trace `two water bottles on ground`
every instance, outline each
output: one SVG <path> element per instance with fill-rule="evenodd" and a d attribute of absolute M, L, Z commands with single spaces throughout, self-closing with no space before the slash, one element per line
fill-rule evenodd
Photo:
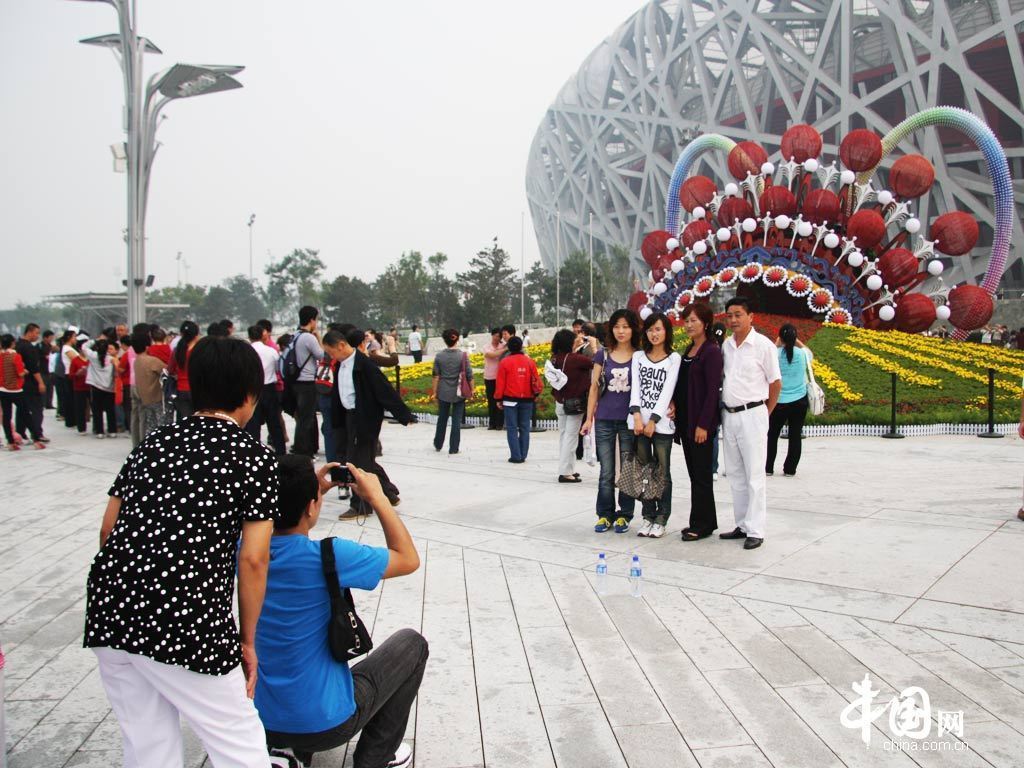
<path fill-rule="evenodd" d="M 642 570 L 638 555 L 633 554 L 629 570 L 630 593 L 635 597 L 640 597 L 642 594 Z M 608 568 L 605 553 L 600 552 L 598 562 L 596 568 L 596 587 L 599 595 L 603 595 L 607 594 L 608 588 Z"/>

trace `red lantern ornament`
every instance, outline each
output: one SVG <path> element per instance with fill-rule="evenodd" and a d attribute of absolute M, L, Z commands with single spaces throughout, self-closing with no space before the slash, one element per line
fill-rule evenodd
<path fill-rule="evenodd" d="M 763 214 L 795 216 L 797 209 L 797 203 L 795 195 L 785 186 L 776 185 L 767 188 L 762 194 L 759 200 L 759 207 Z"/>
<path fill-rule="evenodd" d="M 909 333 L 920 333 L 929 328 L 936 319 L 936 310 L 932 299 L 922 293 L 911 293 L 900 298 L 896 311 L 895 321 L 897 329 Z"/>
<path fill-rule="evenodd" d="M 761 166 L 769 159 L 766 151 L 759 145 L 751 141 L 741 141 L 729 153 L 727 162 L 730 173 L 738 180 L 745 180 L 748 174 L 757 175 L 761 173 Z"/>
<path fill-rule="evenodd" d="M 638 312 L 640 308 L 646 305 L 648 300 L 648 296 L 646 292 L 642 291 L 637 291 L 631 294 L 627 302 L 627 308 L 635 312 Z"/>
<path fill-rule="evenodd" d="M 841 161 L 844 167 L 857 173 L 871 170 L 877 166 L 881 159 L 883 152 L 881 139 L 872 131 L 868 129 L 855 129 L 845 136 L 840 144 L 839 153 Z"/>
<path fill-rule="evenodd" d="M 818 131 L 808 124 L 799 124 L 791 127 L 786 131 L 781 140 L 781 152 L 783 160 L 793 159 L 796 163 L 801 163 L 810 158 L 818 158 L 822 148 L 822 138 Z"/>
<path fill-rule="evenodd" d="M 979 226 L 976 220 L 968 214 L 960 211 L 953 211 L 941 215 L 935 219 L 930 228 L 930 238 L 935 241 L 935 249 L 944 254 L 955 256 L 966 254 L 974 248 L 979 236 Z"/>
<path fill-rule="evenodd" d="M 950 309 L 950 322 L 954 327 L 967 331 L 974 330 L 983 326 L 990 320 L 994 311 L 994 305 L 991 295 L 979 286 L 966 284 L 958 286 L 950 291 L 947 304 Z"/>
<path fill-rule="evenodd" d="M 903 248 L 893 248 L 883 254 L 879 261 L 878 267 L 885 281 L 893 290 L 910 282 L 918 272 L 919 262 L 910 250 Z"/>
<path fill-rule="evenodd" d="M 711 225 L 705 220 L 701 219 L 690 223 L 684 229 L 681 236 L 682 245 L 689 250 L 697 241 L 704 240 L 711 231 Z"/>
<path fill-rule="evenodd" d="M 855 213 L 849 219 L 846 226 L 846 237 L 856 237 L 856 245 L 860 248 L 874 249 L 880 244 L 886 232 L 886 227 L 884 219 L 875 209 L 861 209 Z"/>
<path fill-rule="evenodd" d="M 657 266 L 658 259 L 662 256 L 668 253 L 667 242 L 672 236 L 669 232 L 661 230 L 656 230 L 646 235 L 641 245 L 641 253 L 644 260 L 652 269 Z"/>
<path fill-rule="evenodd" d="M 738 197 L 727 197 L 722 202 L 719 208 L 717 217 L 720 224 L 726 227 L 730 227 L 738 221 L 754 216 L 753 206 L 746 199 Z"/>
<path fill-rule="evenodd" d="M 834 223 L 838 220 L 841 204 L 839 197 L 832 190 L 818 188 L 808 193 L 802 209 L 806 219 L 816 224 L 822 224 L 826 222 Z"/>
<path fill-rule="evenodd" d="M 697 206 L 706 207 L 711 202 L 717 190 L 715 183 L 709 177 L 699 175 L 687 179 L 680 187 L 679 198 L 683 207 L 691 214 Z"/>
<path fill-rule="evenodd" d="M 890 172 L 890 186 L 895 194 L 902 198 L 918 198 L 931 188 L 935 176 L 934 166 L 925 158 L 917 154 L 903 156 L 895 161 Z"/>

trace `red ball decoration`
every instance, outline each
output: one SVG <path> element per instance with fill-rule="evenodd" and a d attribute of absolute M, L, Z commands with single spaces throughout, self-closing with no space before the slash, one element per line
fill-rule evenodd
<path fill-rule="evenodd" d="M 711 231 L 711 225 L 705 220 L 701 219 L 690 223 L 685 227 L 682 233 L 681 238 L 682 245 L 686 248 L 692 248 L 693 244 L 700 240 L 704 240 Z"/>
<path fill-rule="evenodd" d="M 647 234 L 641 244 L 641 253 L 644 260 L 650 267 L 654 268 L 657 264 L 658 259 L 662 256 L 668 253 L 667 242 L 672 236 L 668 231 L 658 230 Z"/>
<path fill-rule="evenodd" d="M 840 144 L 839 153 L 841 161 L 844 167 L 855 172 L 869 171 L 876 167 L 881 159 L 883 151 L 881 139 L 872 131 L 868 129 L 855 129 L 845 136 Z"/>
<path fill-rule="evenodd" d="M 856 237 L 856 247 L 872 249 L 879 245 L 886 232 L 886 227 L 884 219 L 876 210 L 868 209 L 861 209 L 852 215 L 849 219 L 846 226 L 846 233 L 848 237 Z"/>
<path fill-rule="evenodd" d="M 919 262 L 910 250 L 903 248 L 893 248 L 883 254 L 879 261 L 878 267 L 886 284 L 893 290 L 910 282 L 918 272 Z"/>
<path fill-rule="evenodd" d="M 759 145 L 751 141 L 741 141 L 730 152 L 728 156 L 728 167 L 731 174 L 738 180 L 745 180 L 748 174 L 760 175 L 761 167 L 767 160 L 768 156 L 766 151 Z"/>
<path fill-rule="evenodd" d="M 794 195 L 786 186 L 770 186 L 763 192 L 759 200 L 759 206 L 762 213 L 766 214 L 770 213 L 772 216 L 785 215 L 792 217 L 797 213 L 797 203 Z"/>
<path fill-rule="evenodd" d="M 916 198 L 924 194 L 931 186 L 935 178 L 935 171 L 930 161 L 918 154 L 904 156 L 895 161 L 890 172 L 890 186 L 895 194 L 902 198 Z"/>
<path fill-rule="evenodd" d="M 900 298 L 896 310 L 895 324 L 898 329 L 908 333 L 919 333 L 928 329 L 936 319 L 936 310 L 932 299 L 922 293 L 910 293 Z"/>
<path fill-rule="evenodd" d="M 979 225 L 973 217 L 966 213 L 958 211 L 954 211 L 940 215 L 932 224 L 930 230 L 930 238 L 935 241 L 935 249 L 944 254 L 954 256 L 966 254 L 975 246 L 979 236 Z"/>
<path fill-rule="evenodd" d="M 719 223 L 723 226 L 730 227 L 736 222 L 754 216 L 753 206 L 745 199 L 737 197 L 728 197 L 722 201 L 717 216 Z"/>
<path fill-rule="evenodd" d="M 840 199 L 835 193 L 827 189 L 814 189 L 807 194 L 802 210 L 806 219 L 816 224 L 822 224 L 826 222 L 837 222 L 841 207 Z"/>
<path fill-rule="evenodd" d="M 991 295 L 979 286 L 966 284 L 958 286 L 949 292 L 948 305 L 950 309 L 950 322 L 954 327 L 967 331 L 974 330 L 983 326 L 990 320 L 994 311 L 994 305 Z"/>
<path fill-rule="evenodd" d="M 786 131 L 781 140 L 781 153 L 783 160 L 787 161 L 791 158 L 799 164 L 810 158 L 818 158 L 822 148 L 822 138 L 818 131 L 809 125 L 799 124 L 791 127 Z"/>
<path fill-rule="evenodd" d="M 631 294 L 627 302 L 627 308 L 635 312 L 638 312 L 640 308 L 646 305 L 648 300 L 647 294 L 643 291 L 638 291 Z"/>
<path fill-rule="evenodd" d="M 687 211 L 692 213 L 695 208 L 699 206 L 706 207 L 712 200 L 717 190 L 715 183 L 709 177 L 699 175 L 686 179 L 680 187 L 679 197 L 680 202 Z"/>

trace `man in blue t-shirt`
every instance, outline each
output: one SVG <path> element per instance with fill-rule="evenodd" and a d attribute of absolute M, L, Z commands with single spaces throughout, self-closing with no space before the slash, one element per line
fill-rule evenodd
<path fill-rule="evenodd" d="M 267 588 L 255 640 L 259 662 L 255 701 L 272 755 L 293 757 L 299 765 L 309 766 L 313 753 L 333 749 L 362 732 L 353 757 L 357 768 L 394 768 L 411 764 L 412 750 L 403 740 L 410 711 L 422 679 L 428 654 L 427 641 L 413 629 L 402 629 L 375 647 L 370 656 L 349 668 L 347 663 L 335 661 L 328 648 L 327 629 L 331 614 L 330 599 L 321 564 L 320 543 L 308 537 L 319 517 L 324 492 L 335 485 L 326 478 L 330 469 L 340 464 L 327 464 L 315 472 L 310 458 L 293 455 L 280 457 L 280 512 L 271 542 Z M 358 496 L 368 501 L 380 520 L 387 547 L 370 547 L 342 538 L 333 539 L 338 581 L 341 588 L 375 589 L 380 580 L 410 574 L 419 567 L 419 557 L 410 535 L 386 497 L 376 476 L 348 464 Z"/>

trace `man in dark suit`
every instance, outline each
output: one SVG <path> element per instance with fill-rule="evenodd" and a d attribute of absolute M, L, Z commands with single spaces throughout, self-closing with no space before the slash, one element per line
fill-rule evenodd
<path fill-rule="evenodd" d="M 391 504 L 396 505 L 400 502 L 398 489 L 390 480 L 386 472 L 376 461 L 375 450 L 386 410 L 405 426 L 417 420 L 378 367 L 358 348 L 363 342 L 365 334 L 361 329 L 352 328 L 344 332 L 330 330 L 323 338 L 324 349 L 337 363 L 331 395 L 331 421 L 334 431 L 334 443 L 337 461 L 351 463 L 363 470 L 372 472 L 380 478 L 382 487 Z M 369 511 L 353 492 L 351 509 L 341 517 Z"/>

